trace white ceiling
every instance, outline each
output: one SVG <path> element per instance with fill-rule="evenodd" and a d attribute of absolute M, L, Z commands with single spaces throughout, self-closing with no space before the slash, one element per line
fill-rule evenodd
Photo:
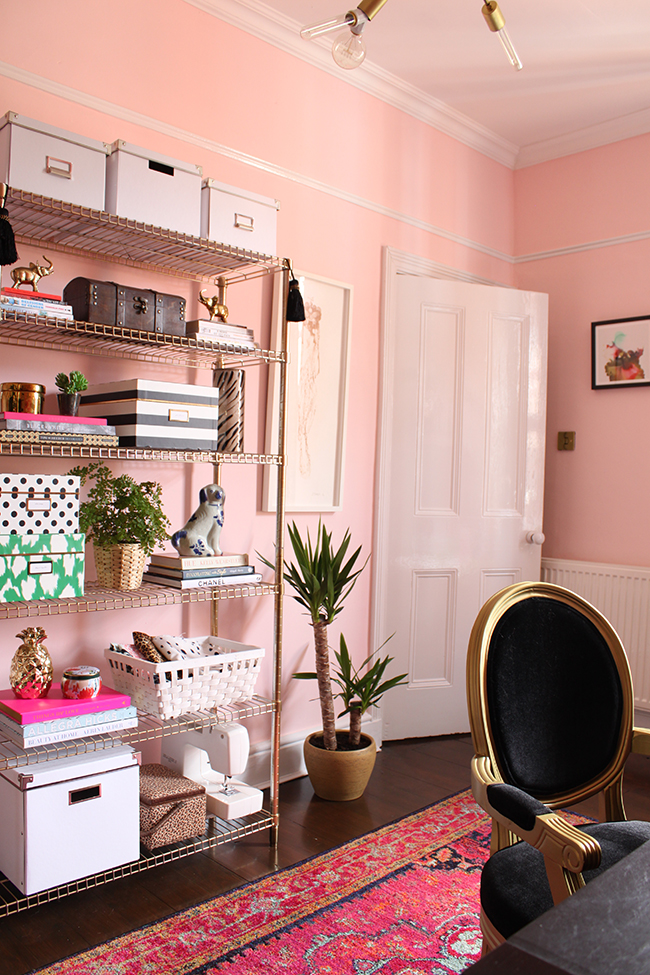
<path fill-rule="evenodd" d="M 650 0 L 500 0 L 508 31 L 525 68 L 519 72 L 510 66 L 497 38 L 488 29 L 481 13 L 482 0 L 389 0 L 365 30 L 368 55 L 363 66 L 348 73 L 336 67 L 330 57 L 331 40 L 303 41 L 298 37 L 298 27 L 333 17 L 349 9 L 344 0 L 237 0 L 252 19 L 267 15 L 284 37 L 282 45 L 308 60 L 320 57 L 321 63 L 360 87 L 395 87 L 410 104 L 419 99 L 473 129 L 512 153 L 512 165 L 522 165 L 650 130 Z M 221 6 L 222 0 L 211 0 L 212 6 Z"/>

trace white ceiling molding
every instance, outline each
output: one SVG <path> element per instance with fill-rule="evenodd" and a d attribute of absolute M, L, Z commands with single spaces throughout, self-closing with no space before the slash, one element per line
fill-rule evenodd
<path fill-rule="evenodd" d="M 610 144 L 650 132 L 650 109 L 647 109 L 579 130 L 569 134 L 522 147 L 519 152 L 515 167 L 516 169 L 523 168 L 558 158 Z"/>
<path fill-rule="evenodd" d="M 361 70 L 343 73 L 333 62 L 327 41 L 317 39 L 306 44 L 299 36 L 300 24 L 259 0 L 184 0 L 192 5 L 281 49 L 357 88 L 366 92 L 512 169 L 518 169 L 616 142 L 650 132 L 650 109 L 634 113 L 557 137 L 520 147 L 430 95 L 366 60 Z"/>
<path fill-rule="evenodd" d="M 515 168 L 518 152 L 517 146 L 439 100 L 366 60 L 360 70 L 343 73 L 331 58 L 331 43 L 317 39 L 308 43 L 299 37 L 299 23 L 257 0 L 185 0 L 185 2 L 251 34 L 288 53 L 377 98 L 511 169 Z"/>

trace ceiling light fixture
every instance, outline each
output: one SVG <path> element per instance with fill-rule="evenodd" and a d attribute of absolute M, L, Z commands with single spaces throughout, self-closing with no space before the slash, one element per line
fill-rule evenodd
<path fill-rule="evenodd" d="M 332 50 L 332 55 L 336 63 L 342 68 L 348 70 L 358 67 L 365 60 L 366 50 L 362 34 L 365 26 L 374 17 L 388 0 L 362 0 L 357 7 L 335 19 L 306 27 L 300 31 L 301 37 L 311 39 L 325 33 L 344 27 L 348 28 L 334 39 Z"/>
<path fill-rule="evenodd" d="M 496 33 L 506 53 L 511 64 L 517 70 L 521 70 L 523 66 L 515 49 L 505 28 L 505 19 L 500 9 L 496 0 L 489 0 L 482 6 L 482 12 L 490 30 Z"/>
<path fill-rule="evenodd" d="M 358 67 L 365 59 L 366 51 L 363 35 L 364 27 L 381 9 L 388 0 L 362 0 L 357 7 L 334 19 L 305 27 L 299 32 L 302 38 L 311 39 L 338 29 L 342 27 L 347 28 L 334 39 L 332 53 L 334 60 L 341 68 L 350 69 Z M 505 19 L 496 0 L 486 0 L 482 8 L 482 12 L 490 30 L 496 33 L 500 40 L 511 64 L 519 71 L 523 66 L 505 28 Z"/>

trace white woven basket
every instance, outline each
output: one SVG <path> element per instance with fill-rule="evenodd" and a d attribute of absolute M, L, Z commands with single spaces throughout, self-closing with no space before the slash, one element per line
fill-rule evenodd
<path fill-rule="evenodd" d="M 131 696 L 132 704 L 148 713 L 164 719 L 172 718 L 187 713 L 251 699 L 265 649 L 232 641 L 219 639 L 218 644 L 225 649 L 222 653 L 157 663 L 142 660 L 108 649 L 104 651 L 110 667 L 110 679 L 105 682 L 120 692 Z"/>

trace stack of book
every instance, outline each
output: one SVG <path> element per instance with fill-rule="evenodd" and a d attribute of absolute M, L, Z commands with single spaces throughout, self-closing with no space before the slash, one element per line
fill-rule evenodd
<path fill-rule="evenodd" d="M 0 442 L 76 445 L 114 447 L 118 446 L 119 440 L 114 426 L 109 426 L 106 419 L 97 418 L 15 412 L 0 412 Z"/>
<path fill-rule="evenodd" d="M 242 326 L 230 324 L 215 320 L 210 321 L 204 320 L 194 320 L 186 323 L 186 336 L 193 338 L 200 339 L 217 344 L 223 344 L 234 345 L 245 350 L 253 350 L 258 347 L 254 341 L 254 333 L 252 329 Z"/>
<path fill-rule="evenodd" d="M 209 588 L 219 586 L 246 585 L 259 584 L 262 580 L 262 574 L 255 571 L 255 567 L 248 564 L 248 554 L 238 554 L 204 557 L 181 557 L 177 555 L 151 555 L 149 567 L 144 574 L 144 580 L 150 582 L 178 589 L 201 588 Z"/>
<path fill-rule="evenodd" d="M 61 296 L 45 294 L 38 292 L 27 292 L 14 288 L 3 288 L 0 294 L 0 310 L 39 315 L 51 319 L 63 319 L 73 322 L 74 318 L 72 306 L 63 302 Z"/>
<path fill-rule="evenodd" d="M 103 686 L 94 699 L 68 699 L 63 696 L 59 683 L 53 683 L 46 698 L 30 699 L 16 698 L 11 688 L 0 691 L 0 738 L 26 749 L 101 734 L 112 733 L 136 727 L 138 723 L 137 711 L 129 696 Z"/>

